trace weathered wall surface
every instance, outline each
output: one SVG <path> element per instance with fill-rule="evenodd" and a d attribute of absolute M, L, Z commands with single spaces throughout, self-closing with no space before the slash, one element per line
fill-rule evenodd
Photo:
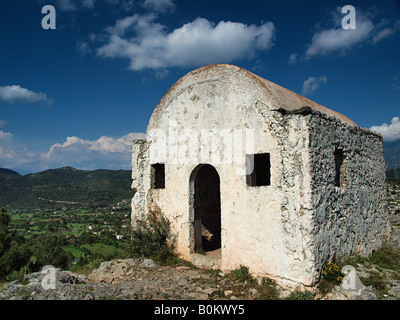
<path fill-rule="evenodd" d="M 200 163 L 208 163 L 215 167 L 220 177 L 221 207 L 221 225 L 222 251 L 221 268 L 225 270 L 237 268 L 241 264 L 248 266 L 253 273 L 308 284 L 312 283 L 313 269 L 309 244 L 311 237 L 311 202 L 309 186 L 308 133 L 304 119 L 297 115 L 283 117 L 268 108 L 272 103 L 269 96 L 251 79 L 239 73 L 228 72 L 217 77 L 212 76 L 181 89 L 150 122 L 147 133 L 149 165 L 153 163 L 165 163 L 165 189 L 149 189 L 149 169 L 144 168 L 144 175 L 133 174 L 137 182 L 144 183 L 146 187 L 139 187 L 144 193 L 138 192 L 133 201 L 134 212 L 140 211 L 135 205 L 144 203 L 157 205 L 172 222 L 178 238 L 177 249 L 182 256 L 189 260 L 194 248 L 193 229 L 194 215 L 191 209 L 190 178 L 192 172 Z M 245 153 L 271 153 L 271 185 L 254 187 L 246 186 L 245 165 Z M 217 137 L 218 147 L 208 145 L 202 134 L 204 130 Z M 251 138 L 246 130 L 254 130 L 254 143 L 246 150 L 246 139 Z M 167 143 L 167 149 L 158 148 L 163 141 Z M 136 171 L 141 160 L 133 160 Z M 240 137 L 240 149 L 237 142 L 235 138 Z M 229 144 L 232 149 L 227 151 Z M 137 158 L 137 152 L 132 156 Z"/>
<path fill-rule="evenodd" d="M 132 218 L 139 217 L 157 205 L 172 223 L 177 239 L 177 252 L 190 261 L 194 250 L 194 216 L 193 171 L 201 164 L 210 164 L 217 170 L 220 180 L 221 226 L 221 270 L 230 270 L 246 264 L 252 273 L 271 277 L 286 285 L 296 284 L 313 285 L 319 276 L 322 264 L 333 257 L 357 253 L 368 254 L 380 245 L 390 226 L 385 218 L 385 179 L 382 140 L 376 135 L 358 127 L 347 118 L 306 99 L 234 66 L 206 67 L 191 73 L 176 83 L 162 99 L 150 119 L 146 140 L 134 142 L 132 165 L 132 187 L 137 191 L 132 200 Z M 269 153 L 271 165 L 271 185 L 254 187 L 246 185 L 245 166 L 246 154 Z M 341 169 L 346 172 L 346 187 L 335 187 L 335 151 L 338 147 L 346 157 L 346 166 Z M 165 163 L 165 189 L 151 189 L 151 164 Z M 306 102 L 312 103 L 312 107 L 305 107 Z"/>
<path fill-rule="evenodd" d="M 322 264 L 335 257 L 339 258 L 354 254 L 370 255 L 372 251 L 378 248 L 389 234 L 390 228 L 387 218 L 385 172 L 382 138 L 378 135 L 368 130 L 357 127 L 350 128 L 339 121 L 319 114 L 318 116 L 309 116 L 310 147 L 312 174 L 312 195 L 314 210 L 315 260 L 317 269 L 321 270 Z M 338 148 L 343 151 L 346 163 L 343 174 L 347 175 L 345 185 L 335 186 L 335 158 L 334 153 Z"/>
<path fill-rule="evenodd" d="M 132 222 L 137 218 L 143 218 L 146 213 L 147 206 L 146 199 L 147 190 L 151 189 L 150 188 L 150 169 L 148 155 L 148 143 L 144 140 L 139 139 L 133 141 L 132 162 L 132 182 L 131 187 L 135 193 L 131 201 L 131 214 Z"/>

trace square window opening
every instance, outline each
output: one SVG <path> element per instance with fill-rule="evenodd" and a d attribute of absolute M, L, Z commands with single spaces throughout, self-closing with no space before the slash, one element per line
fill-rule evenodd
<path fill-rule="evenodd" d="M 160 164 L 159 163 L 151 165 L 151 184 L 153 189 L 164 189 L 165 187 L 165 164 Z"/>
<path fill-rule="evenodd" d="M 270 163 L 270 153 L 263 153 L 261 154 L 254 154 L 246 155 L 246 184 L 249 186 L 268 186 L 271 184 Z"/>

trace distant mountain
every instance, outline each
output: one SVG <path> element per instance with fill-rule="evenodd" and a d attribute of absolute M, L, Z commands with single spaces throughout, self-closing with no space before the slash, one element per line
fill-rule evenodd
<path fill-rule="evenodd" d="M 7 175 L 19 175 L 19 173 L 17 173 L 17 172 L 10 169 L 2 168 L 0 168 L 0 176 Z"/>
<path fill-rule="evenodd" d="M 387 170 L 395 168 L 400 168 L 400 140 L 397 141 L 389 143 L 384 143 L 384 147 L 385 159 L 387 166 Z"/>
<path fill-rule="evenodd" d="M 7 206 L 11 208 L 30 209 L 39 208 L 80 207 L 106 207 L 115 204 L 124 199 L 130 200 L 134 194 L 131 188 L 131 171 L 127 170 L 98 170 L 90 171 L 80 170 L 70 167 L 63 167 L 63 168 L 47 170 L 42 172 L 21 176 L 11 170 L 5 169 L 1 169 L 0 180 L 0 207 Z"/>

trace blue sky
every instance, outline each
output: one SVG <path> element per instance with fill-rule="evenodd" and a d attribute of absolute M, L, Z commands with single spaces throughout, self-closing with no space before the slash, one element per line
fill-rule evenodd
<path fill-rule="evenodd" d="M 149 119 L 157 103 L 171 86 L 184 75 L 195 68 L 214 63 L 229 63 L 237 65 L 348 116 L 360 126 L 374 129 L 384 136 L 385 141 L 397 141 L 400 137 L 400 1 L 393 0 L 371 1 L 259 1 L 209 0 L 195 1 L 161 0 L 0 0 L 0 167 L 11 168 L 23 174 L 69 165 L 81 169 L 130 169 L 131 139 L 143 136 Z M 56 29 L 42 29 L 42 8 L 46 5 L 53 5 L 56 11 Z M 341 7 L 351 4 L 356 10 L 356 29 L 343 30 L 341 23 L 346 14 L 342 14 Z"/>

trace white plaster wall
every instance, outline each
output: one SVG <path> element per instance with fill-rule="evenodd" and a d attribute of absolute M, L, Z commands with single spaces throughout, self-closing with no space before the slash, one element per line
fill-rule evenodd
<path fill-rule="evenodd" d="M 268 108 L 271 103 L 268 96 L 250 79 L 236 75 L 230 78 L 205 80 L 193 84 L 181 90 L 157 115 L 157 119 L 151 121 L 147 133 L 147 141 L 151 146 L 155 136 L 165 135 L 167 142 L 176 132 L 179 155 L 176 159 L 167 146 L 166 153 L 159 149 L 155 157 L 150 157 L 150 163 L 165 162 L 166 184 L 165 189 L 151 190 L 148 194 L 147 202 L 151 199 L 172 222 L 178 238 L 177 249 L 182 256 L 189 259 L 192 247 L 191 226 L 193 217 L 189 216 L 189 179 L 194 168 L 201 163 L 208 163 L 214 166 L 219 174 L 221 183 L 222 261 L 221 268 L 225 270 L 234 269 L 242 264 L 248 266 L 252 273 L 290 281 L 299 282 L 309 285 L 312 281 L 312 258 L 307 247 L 311 238 L 309 207 L 309 188 L 307 139 L 308 133 L 304 122 L 300 116 L 289 123 L 287 128 L 283 128 Z M 201 161 L 199 153 L 191 160 L 183 155 L 190 153 L 188 143 L 198 143 L 200 139 L 185 139 L 185 130 L 199 134 L 203 129 L 210 130 L 215 129 L 239 130 L 254 129 L 254 148 L 246 153 L 271 153 L 271 186 L 247 187 L 245 175 L 237 175 L 237 169 L 244 169 L 245 147 L 241 153 L 242 165 L 219 162 L 219 157 L 224 149 L 219 147 L 214 151 L 210 150 L 208 161 Z M 280 141 L 287 136 L 289 145 L 285 146 Z M 193 150 L 204 150 L 199 142 Z M 262 115 L 256 106 L 263 104 Z M 155 133 L 152 129 L 159 129 Z"/>

